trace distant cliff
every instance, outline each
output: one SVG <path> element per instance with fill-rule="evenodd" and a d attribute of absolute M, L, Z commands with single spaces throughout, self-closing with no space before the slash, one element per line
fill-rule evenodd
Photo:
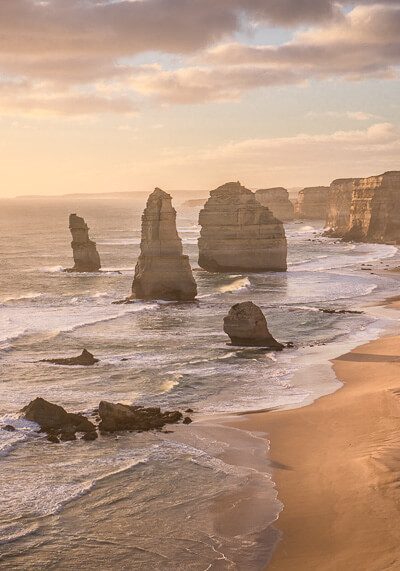
<path fill-rule="evenodd" d="M 376 176 L 360 179 L 356 183 L 353 191 L 348 232 L 344 234 L 344 239 L 364 242 L 385 243 L 391 243 L 400 244 L 400 171 L 392 171 Z"/>
<path fill-rule="evenodd" d="M 329 187 L 319 186 L 317 187 L 309 187 L 305 188 L 299 192 L 295 208 L 295 217 L 299 219 L 303 219 L 326 220 L 329 190 Z"/>
<path fill-rule="evenodd" d="M 258 201 L 269 209 L 278 220 L 285 221 L 289 221 L 294 219 L 294 208 L 292 203 L 289 198 L 289 193 L 284 187 L 278 187 L 274 188 L 257 190 L 255 194 Z"/>
<path fill-rule="evenodd" d="M 350 220 L 350 215 L 353 193 L 356 183 L 359 179 L 339 179 L 332 182 L 329 189 L 326 222 L 326 235 L 334 237 L 343 237 L 345 233 L 349 230 Z"/>

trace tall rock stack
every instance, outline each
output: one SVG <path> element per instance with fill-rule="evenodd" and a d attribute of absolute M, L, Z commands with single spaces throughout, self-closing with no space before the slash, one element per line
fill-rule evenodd
<path fill-rule="evenodd" d="M 255 194 L 258 201 L 269 209 L 278 220 L 285 221 L 290 221 L 294 219 L 294 207 L 289 198 L 289 193 L 285 188 L 277 187 L 278 188 L 263 189 L 257 190 Z"/>
<path fill-rule="evenodd" d="M 364 242 L 400 244 L 400 171 L 393 171 L 379 175 L 357 180 L 354 186 L 348 230 L 344 235 L 344 239 Z"/>
<path fill-rule="evenodd" d="M 73 251 L 74 263 L 74 267 L 68 270 L 71 272 L 97 272 L 101 267 L 100 258 L 96 248 L 96 243 L 89 239 L 89 229 L 84 219 L 72 213 L 69 218 L 69 226 L 72 236 L 71 246 Z"/>
<path fill-rule="evenodd" d="M 271 211 L 256 200 L 255 194 L 238 183 L 228 183 L 212 191 L 209 199 L 200 213 L 199 220 L 201 227 L 201 234 L 198 242 L 199 248 L 199 264 L 203 269 L 213 272 L 225 272 L 238 271 L 242 272 L 287 271 L 287 244 L 284 227 L 281 221 L 274 217 Z"/>
<path fill-rule="evenodd" d="M 157 299 L 171 301 L 193 301 L 197 294 L 197 288 L 190 265 L 188 256 L 183 255 L 182 242 L 177 233 L 176 220 L 176 212 L 172 205 L 172 197 L 157 187 L 149 197 L 142 218 L 141 252 L 135 270 L 135 274 L 132 287 L 132 299 Z"/>
<path fill-rule="evenodd" d="M 359 179 L 351 178 L 353 179 L 340 179 L 333 181 L 330 187 L 328 195 L 327 215 L 326 220 L 326 230 L 325 235 L 335 237 L 343 237 L 349 229 L 351 208 L 353 193 L 355 186 Z"/>
<path fill-rule="evenodd" d="M 305 188 L 299 192 L 297 201 L 296 202 L 295 217 L 299 219 L 320 220 L 326 220 L 329 190 L 329 187 L 320 186 L 318 187 L 309 187 Z"/>

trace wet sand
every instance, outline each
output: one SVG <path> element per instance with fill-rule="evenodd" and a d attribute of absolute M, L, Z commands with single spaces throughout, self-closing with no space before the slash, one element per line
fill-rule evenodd
<path fill-rule="evenodd" d="M 344 385 L 342 389 L 300 409 L 252 414 L 228 423 L 239 428 L 266 433 L 271 443 L 270 457 L 273 464 L 273 478 L 276 483 L 279 497 L 285 506 L 275 526 L 284 534 L 267 569 L 274 571 L 379 571 L 400 569 L 400 336 L 382 338 L 362 346 L 334 361 L 334 370 Z"/>

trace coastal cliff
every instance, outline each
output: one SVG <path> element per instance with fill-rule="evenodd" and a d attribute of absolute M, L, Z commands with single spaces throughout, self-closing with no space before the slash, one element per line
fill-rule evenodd
<path fill-rule="evenodd" d="M 282 222 L 273 216 L 272 212 L 257 201 L 254 193 L 244 187 L 238 182 L 231 182 L 211 191 L 209 199 L 200 213 L 199 220 L 201 227 L 201 234 L 198 242 L 199 248 L 199 265 L 204 269 L 214 272 L 247 271 L 253 272 L 272 271 L 287 271 L 287 245 L 285 231 Z"/>
<path fill-rule="evenodd" d="M 132 287 L 132 299 L 156 299 L 172 301 L 189 301 L 194 300 L 197 294 L 197 288 L 190 265 L 188 256 L 183 255 L 182 243 L 176 229 L 176 212 L 172 205 L 172 197 L 157 187 L 149 197 L 142 218 L 141 252 L 135 270 L 135 274 Z"/>
<path fill-rule="evenodd" d="M 344 234 L 344 239 L 364 242 L 400 244 L 400 171 L 392 171 L 376 176 L 360 179 L 356 183 L 353 191 L 349 225 L 348 231 Z"/>
<path fill-rule="evenodd" d="M 351 178 L 347 179 L 338 179 L 332 182 L 328 194 L 328 200 L 326 220 L 326 230 L 325 235 L 333 237 L 343 237 L 349 229 L 350 221 L 350 216 L 353 192 L 356 184 L 359 179 Z"/>
<path fill-rule="evenodd" d="M 285 188 L 277 187 L 278 188 L 263 189 L 257 190 L 255 194 L 258 201 L 269 209 L 278 220 L 285 221 L 290 221 L 294 219 L 294 207 L 289 198 L 289 193 Z"/>
<path fill-rule="evenodd" d="M 96 243 L 90 240 L 89 235 L 89 229 L 84 219 L 72 213 L 69 218 L 69 226 L 72 236 L 71 246 L 73 251 L 74 267 L 68 270 L 70 272 L 97 272 L 101 267 L 100 258 L 96 248 Z"/>
<path fill-rule="evenodd" d="M 300 191 L 296 202 L 295 217 L 299 219 L 303 219 L 326 220 L 329 190 L 329 187 L 319 186 L 317 187 L 307 187 Z"/>

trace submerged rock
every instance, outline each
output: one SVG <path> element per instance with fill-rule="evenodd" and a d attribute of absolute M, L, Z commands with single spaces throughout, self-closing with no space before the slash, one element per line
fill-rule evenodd
<path fill-rule="evenodd" d="M 243 302 L 233 306 L 224 320 L 224 332 L 230 337 L 232 345 L 241 346 L 267 347 L 277 350 L 282 350 L 284 346 L 273 338 L 268 328 L 266 319 L 261 309 L 252 302 Z"/>
<path fill-rule="evenodd" d="M 73 413 L 68 413 L 63 407 L 49 402 L 42 398 L 38 397 L 32 401 L 25 407 L 22 410 L 25 419 L 38 423 L 42 431 L 50 431 L 59 430 L 65 433 L 78 432 L 91 432 L 96 430 L 95 425 L 82 415 Z"/>
<path fill-rule="evenodd" d="M 256 200 L 255 194 L 238 183 L 228 183 L 212 191 L 209 199 L 200 214 L 201 235 L 198 241 L 199 249 L 199 264 L 203 269 L 213 272 L 226 272 L 237 271 L 244 272 L 287 271 L 287 245 L 284 227 L 282 222 L 273 216 L 272 212 Z"/>
<path fill-rule="evenodd" d="M 111 432 L 128 430 L 139 431 L 145 431 L 162 428 L 167 424 L 171 424 L 176 423 L 182 420 L 182 415 L 179 411 L 163 412 L 157 407 L 145 408 L 120 404 L 115 404 L 101 400 L 99 407 L 99 413 L 101 420 L 99 427 L 100 431 Z"/>
<path fill-rule="evenodd" d="M 278 220 L 285 221 L 290 221 L 294 219 L 294 206 L 290 200 L 288 190 L 282 187 L 278 187 L 274 188 L 264 189 L 257 190 L 255 194 L 258 201 L 264 206 L 268 207 L 269 209 Z"/>
<path fill-rule="evenodd" d="M 96 243 L 89 239 L 89 229 L 84 219 L 72 213 L 69 218 L 69 226 L 72 236 L 71 246 L 73 251 L 74 263 L 75 263 L 73 268 L 66 270 L 69 272 L 97 272 L 101 267 L 100 257 L 97 251 Z"/>
<path fill-rule="evenodd" d="M 39 361 L 58 365 L 71 366 L 91 366 L 99 362 L 99 359 L 94 358 L 94 356 L 88 351 L 85 348 L 80 355 L 76 357 L 68 358 L 64 358 L 46 359 Z"/>
<path fill-rule="evenodd" d="M 149 197 L 142 218 L 141 252 L 135 270 L 135 274 L 132 286 L 132 299 L 179 301 L 193 301 L 197 294 L 197 288 L 190 265 L 188 256 L 183 255 L 182 241 L 178 235 L 176 225 L 176 212 L 172 205 L 172 197 L 157 187 Z"/>

